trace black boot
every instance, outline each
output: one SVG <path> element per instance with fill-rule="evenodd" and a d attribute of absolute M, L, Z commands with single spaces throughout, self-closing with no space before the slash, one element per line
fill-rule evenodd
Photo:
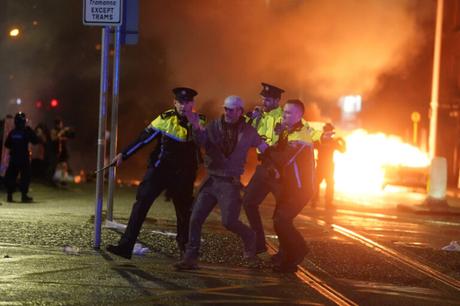
<path fill-rule="evenodd" d="M 7 196 L 7 202 L 11 202 L 9 203 L 15 202 L 13 201 L 13 197 L 12 193 L 8 193 Z"/>
<path fill-rule="evenodd" d="M 106 248 L 107 251 L 116 255 L 127 259 L 131 259 L 132 255 L 132 249 L 118 245 L 108 245 Z"/>
<path fill-rule="evenodd" d="M 21 202 L 24 203 L 31 203 L 33 202 L 33 198 L 28 196 L 27 194 L 22 194 Z"/>

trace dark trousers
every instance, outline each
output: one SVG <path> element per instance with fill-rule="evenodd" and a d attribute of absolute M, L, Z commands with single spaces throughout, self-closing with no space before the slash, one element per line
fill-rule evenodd
<path fill-rule="evenodd" d="M 20 175 L 20 179 L 19 188 L 22 194 L 25 195 L 28 193 L 30 182 L 31 174 L 30 163 L 28 162 L 20 163 L 10 162 L 6 171 L 5 178 L 5 183 L 8 193 L 10 194 L 14 192 L 16 188 L 16 182 L 18 174 Z"/>
<path fill-rule="evenodd" d="M 141 183 L 138 188 L 136 196 L 136 201 L 133 206 L 127 227 L 123 235 L 120 240 L 119 245 L 129 250 L 132 250 L 138 236 L 143 223 L 151 206 L 157 197 L 165 190 L 171 198 L 175 208 L 177 224 L 177 234 L 176 239 L 178 246 L 181 251 L 185 251 L 185 246 L 188 240 L 188 233 L 191 210 L 193 199 L 193 185 L 196 173 L 195 170 L 184 170 L 172 169 L 168 167 L 162 167 L 161 164 L 159 168 L 149 167 Z"/>
<path fill-rule="evenodd" d="M 252 229 L 256 232 L 257 242 L 257 250 L 262 251 L 265 249 L 265 236 L 261 216 L 259 210 L 259 206 L 270 191 L 274 195 L 276 204 L 273 216 L 274 230 L 278 236 L 280 253 L 289 260 L 304 252 L 307 247 L 302 235 L 297 231 L 293 224 L 294 219 L 306 204 L 311 197 L 312 191 L 311 183 L 300 190 L 295 187 L 290 187 L 284 182 L 274 179 L 263 166 L 259 165 L 256 170 L 247 187 L 243 199 L 243 205 L 249 222 Z"/>
<path fill-rule="evenodd" d="M 241 210 L 240 181 L 236 179 L 228 177 L 221 177 L 211 176 L 204 183 L 198 194 L 193 209 L 190 224 L 190 240 L 187 245 L 186 258 L 196 259 L 199 255 L 202 227 L 205 221 L 215 206 L 219 204 L 221 213 L 222 223 L 226 229 L 238 235 L 243 240 L 245 251 L 249 254 L 254 254 L 255 250 L 255 234 L 250 228 L 239 220 L 240 210 Z"/>
<path fill-rule="evenodd" d="M 281 199 L 277 199 L 276 207 L 273 218 L 275 232 L 278 237 L 280 248 L 282 251 L 284 264 L 298 264 L 298 261 L 302 260 L 307 251 L 307 245 L 302 235 L 295 227 L 293 223 L 295 217 L 300 213 L 307 202 L 303 199 L 303 195 L 294 193 L 285 196 Z"/>
<path fill-rule="evenodd" d="M 280 192 L 280 191 L 276 182 L 269 174 L 265 167 L 259 165 L 247 186 L 243 198 L 243 206 L 251 228 L 256 234 L 256 247 L 259 252 L 265 250 L 266 246 L 265 234 L 261 217 L 259 210 L 259 206 L 270 192 L 274 193 L 275 199 Z"/>
<path fill-rule="evenodd" d="M 334 177 L 334 165 L 326 165 L 328 166 L 318 165 L 316 172 L 316 179 L 315 194 L 313 200 L 313 206 L 319 201 L 320 191 L 320 184 L 324 179 L 326 183 L 325 196 L 325 202 L 326 206 L 332 205 L 334 194 L 334 184 L 335 186 Z"/>

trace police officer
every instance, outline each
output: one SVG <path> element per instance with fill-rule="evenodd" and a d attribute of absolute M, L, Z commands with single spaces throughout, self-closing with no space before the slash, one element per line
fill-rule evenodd
<path fill-rule="evenodd" d="M 251 112 L 246 114 L 248 123 L 255 127 L 258 133 L 266 142 L 270 146 L 276 143 L 278 136 L 275 132 L 275 126 L 282 121 L 283 108 L 279 105 L 282 93 L 285 91 L 277 86 L 262 82 L 262 89 L 260 93 L 263 105 L 262 107 L 258 106 Z M 267 251 L 263 227 L 260 215 L 258 209 L 258 205 L 262 202 L 255 199 L 260 190 L 266 183 L 264 177 L 260 174 L 261 168 L 257 167 L 253 176 L 245 191 L 243 199 L 243 206 L 252 229 L 256 232 L 257 240 L 257 245 L 256 250 L 257 254 Z"/>
<path fill-rule="evenodd" d="M 256 106 L 254 110 L 246 115 L 248 119 L 247 121 L 255 127 L 260 136 L 264 138 L 268 145 L 276 144 L 277 136 L 274 132 L 274 128 L 282 119 L 283 110 L 279 103 L 280 103 L 281 95 L 284 91 L 283 89 L 266 83 L 261 83 L 262 88 L 260 95 L 262 99 L 263 107 Z"/>
<path fill-rule="evenodd" d="M 20 183 L 19 185 L 22 196 L 21 201 L 24 203 L 31 203 L 34 199 L 28 196 L 31 172 L 30 165 L 30 160 L 29 143 L 36 144 L 38 143 L 38 138 L 33 130 L 28 126 L 26 126 L 27 119 L 25 113 L 19 111 L 14 118 L 14 129 L 9 133 L 5 142 L 5 147 L 10 150 L 10 155 L 8 167 L 5 175 L 5 179 L 7 190 L 7 202 L 13 202 L 13 193 L 16 187 L 16 180 L 19 173 L 20 175 Z"/>
<path fill-rule="evenodd" d="M 278 143 L 266 150 L 262 157 L 262 165 L 258 174 L 266 184 L 260 186 L 255 201 L 262 201 L 269 192 L 273 193 L 276 203 L 273 217 L 274 229 L 279 241 L 279 254 L 273 269 L 277 272 L 295 272 L 299 263 L 303 260 L 308 251 L 307 246 L 302 236 L 292 223 L 294 219 L 313 196 L 314 180 L 314 166 L 313 143 L 317 136 L 302 120 L 305 105 L 299 100 L 288 100 L 285 105 L 281 123 L 275 129 L 279 138 Z"/>
<path fill-rule="evenodd" d="M 333 158 L 335 150 L 344 153 L 346 149 L 345 141 L 339 137 L 335 138 L 326 139 L 320 143 L 317 144 L 318 155 L 316 171 L 316 182 L 315 195 L 312 201 L 312 207 L 315 207 L 319 199 L 320 187 L 321 183 L 324 179 L 326 183 L 325 200 L 325 208 L 333 208 L 334 186 L 334 163 Z M 333 133 L 335 129 L 331 123 L 326 123 L 323 127 L 323 131 Z"/>
<path fill-rule="evenodd" d="M 118 245 L 108 245 L 106 249 L 110 252 L 125 258 L 131 258 L 133 248 L 149 209 L 156 198 L 165 190 L 171 198 L 175 208 L 177 221 L 177 233 L 176 240 L 182 257 L 188 238 L 189 221 L 193 198 L 193 186 L 199 161 L 199 149 L 192 140 L 191 127 L 184 113 L 193 112 L 194 98 L 197 94 L 194 89 L 183 87 L 173 88 L 174 98 L 174 108 L 164 112 L 149 124 L 135 141 L 115 157 L 113 161 L 118 166 L 142 147 L 153 140 L 159 138 L 159 144 L 151 155 L 149 165 L 144 177 L 138 188 L 136 198 L 126 230 L 119 241 Z M 204 124 L 205 119 L 203 115 L 199 115 L 199 124 Z"/>

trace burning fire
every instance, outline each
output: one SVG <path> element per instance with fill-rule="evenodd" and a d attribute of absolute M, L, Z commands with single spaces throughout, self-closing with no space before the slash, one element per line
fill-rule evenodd
<path fill-rule="evenodd" d="M 403 142 L 399 137 L 382 134 L 384 133 L 370 134 L 365 130 L 359 129 L 354 131 L 345 138 L 347 149 L 345 153 L 336 152 L 334 156 L 335 166 L 335 174 L 334 174 L 336 190 L 346 193 L 361 194 L 376 193 L 380 192 L 384 181 L 384 166 L 399 166 L 420 168 L 428 166 L 430 162 L 428 154 L 413 146 Z"/>

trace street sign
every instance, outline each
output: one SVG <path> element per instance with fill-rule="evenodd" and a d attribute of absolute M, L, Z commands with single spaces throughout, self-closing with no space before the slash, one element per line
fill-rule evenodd
<path fill-rule="evenodd" d="M 122 9 L 123 5 L 122 0 L 83 0 L 83 24 L 87 25 L 104 26 L 118 26 L 122 24 L 123 18 L 122 14 L 123 10 Z"/>

